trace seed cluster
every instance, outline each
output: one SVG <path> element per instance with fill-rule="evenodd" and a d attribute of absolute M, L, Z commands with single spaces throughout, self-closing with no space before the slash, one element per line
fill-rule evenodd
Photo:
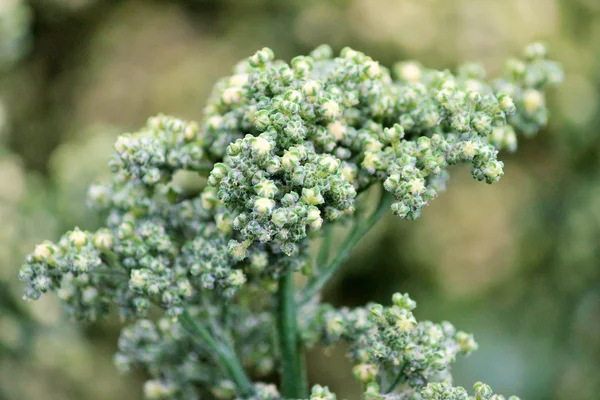
<path fill-rule="evenodd" d="M 27 285 L 24 298 L 37 299 L 45 292 L 56 292 L 72 317 L 93 321 L 114 309 L 132 324 L 123 329 L 115 362 L 124 372 L 135 366 L 146 369 L 151 377 L 143 389 L 148 399 L 195 399 L 207 392 L 224 400 L 238 394 L 239 385 L 211 357 L 217 352 L 241 357 L 241 364 L 261 377 L 276 368 L 279 355 L 273 336 L 273 292 L 281 275 L 312 270 L 308 243 L 324 226 L 342 220 L 358 220 L 356 197 L 376 185 L 393 195 L 392 211 L 402 218 L 417 219 L 426 203 L 445 189 L 452 164 L 469 163 L 475 179 L 493 184 L 503 175 L 503 163 L 497 159 L 499 149 L 516 150 L 516 133 L 535 134 L 547 121 L 545 90 L 563 79 L 558 64 L 547 60 L 545 47 L 537 43 L 526 48 L 523 60 L 509 60 L 504 77 L 487 82 L 482 66 L 468 63 L 456 72 L 429 70 L 414 62 L 401 62 L 389 70 L 361 52 L 346 48 L 336 57 L 327 45 L 287 62 L 276 60 L 272 51 L 265 48 L 235 66 L 234 74 L 217 82 L 200 125 L 160 114 L 138 132 L 122 135 L 115 144 L 111 181 L 90 187 L 89 202 L 105 219 L 105 227 L 93 233 L 74 229 L 55 243 L 45 242 L 37 246 L 22 268 L 19 276 Z M 412 312 L 417 304 L 406 295 L 396 294 L 390 307 L 374 304 L 352 310 L 310 305 L 301 309 L 299 322 L 303 345 L 347 343 L 357 379 L 365 385 L 365 399 L 467 399 L 465 390 L 451 386 L 450 366 L 458 354 L 466 355 L 477 348 L 472 336 L 457 330 L 449 323 L 417 322 Z M 188 330 L 190 317 L 217 339 L 219 352 L 202 342 Z M 256 382 L 246 399 L 281 399 L 275 386 Z M 315 385 L 309 397 L 315 400 L 335 400 L 328 388 Z M 475 388 L 475 399 L 502 399 L 480 383 Z M 155 308 L 165 311 L 159 320 L 150 319 Z M 181 177 L 191 178 L 193 184 L 186 186 Z"/>

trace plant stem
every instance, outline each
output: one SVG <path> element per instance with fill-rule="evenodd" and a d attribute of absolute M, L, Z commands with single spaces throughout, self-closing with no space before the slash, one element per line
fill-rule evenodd
<path fill-rule="evenodd" d="M 332 238 L 333 224 L 326 224 L 323 228 L 323 239 L 317 255 L 316 262 L 317 267 L 320 267 L 326 264 L 329 258 L 331 246 Z"/>
<path fill-rule="evenodd" d="M 347 258 L 355 246 L 360 240 L 379 220 L 386 212 L 394 198 L 386 192 L 382 191 L 380 200 L 378 206 L 367 220 L 363 222 L 357 221 L 344 242 L 341 249 L 326 267 L 319 271 L 317 278 L 307 284 L 303 291 L 302 298 L 299 304 L 302 306 L 308 303 L 325 285 L 337 271 L 341 265 Z"/>
<path fill-rule="evenodd" d="M 216 340 L 204 326 L 197 321 L 189 314 L 188 310 L 184 310 L 183 314 L 179 318 L 183 326 L 192 336 L 197 343 L 208 347 L 211 355 L 216 363 L 235 384 L 237 393 L 241 397 L 246 397 L 252 394 L 253 389 L 252 384 L 245 372 L 239 359 L 232 348 Z"/>
<path fill-rule="evenodd" d="M 406 365 L 404 365 L 399 372 L 395 379 L 388 388 L 384 394 L 388 394 L 392 392 L 396 387 L 399 383 L 403 382 L 406 377 L 403 375 L 404 371 L 404 369 Z"/>
<path fill-rule="evenodd" d="M 277 324 L 282 367 L 281 374 L 281 379 L 282 393 L 283 397 L 290 399 L 304 399 L 308 397 L 308 393 L 304 367 L 304 361 L 302 351 L 302 347 L 298 337 L 294 278 L 293 272 L 288 272 L 279 279 L 277 313 Z"/>

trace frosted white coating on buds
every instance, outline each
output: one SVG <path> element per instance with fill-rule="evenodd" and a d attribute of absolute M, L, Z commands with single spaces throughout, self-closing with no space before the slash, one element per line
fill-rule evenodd
<path fill-rule="evenodd" d="M 503 175 L 503 163 L 497 159 L 499 149 L 516 150 L 518 133 L 535 134 L 547 121 L 545 88 L 559 83 L 563 75 L 557 64 L 547 60 L 545 48 L 539 43 L 526 48 L 524 60 L 509 60 L 504 77 L 487 82 L 483 68 L 475 63 L 461 66 L 456 74 L 428 69 L 415 62 L 401 62 L 390 71 L 363 53 L 345 47 L 337 58 L 327 45 L 287 62 L 276 60 L 272 51 L 266 47 L 237 65 L 232 75 L 217 82 L 200 125 L 163 115 L 151 118 L 140 131 L 123 135 L 116 141 L 110 182 L 90 187 L 88 203 L 106 218 L 105 227 L 95 232 L 72 230 L 55 243 L 43 242 L 28 256 L 18 276 L 26 283 L 25 299 L 37 299 L 45 292 L 56 292 L 72 317 L 93 321 L 115 309 L 124 320 L 134 321 L 122 331 L 115 363 L 124 372 L 135 366 L 147 369 L 150 378 L 144 385 L 145 398 L 196 399 L 207 391 L 221 399 L 238 398 L 263 400 L 283 398 L 274 385 L 248 382 L 242 368 L 250 368 L 255 376 L 269 375 L 279 364 L 280 350 L 274 340 L 273 291 L 278 289 L 277 279 L 297 270 L 309 275 L 313 270 L 308 245 L 315 232 L 337 220 L 353 220 L 355 228 L 369 222 L 355 198 L 375 185 L 394 195 L 391 210 L 402 218 L 417 219 L 426 203 L 446 187 L 449 165 L 469 162 L 475 179 L 493 184 Z M 471 335 L 456 330 L 450 323 L 418 322 L 412 313 L 417 304 L 406 295 L 395 294 L 390 307 L 374 304 L 353 310 L 311 305 L 300 309 L 300 335 L 304 345 L 348 342 L 354 375 L 364 386 L 364 399 L 463 399 L 467 392 L 440 381 L 451 381 L 450 367 L 458 354 L 468 354 L 478 347 Z M 314 385 L 310 400 L 333 400 L 337 397 L 326 387 Z M 319 275 L 330 277 L 336 266 L 319 265 L 307 286 L 319 285 Z M 176 183 L 179 172 L 199 177 L 197 188 L 184 188 Z M 485 384 L 475 386 L 475 399 L 499 399 Z M 154 323 L 148 319 L 151 307 L 165 311 Z M 334 264 L 344 257 L 330 257 Z M 348 237 L 354 243 L 357 230 Z"/>
<path fill-rule="evenodd" d="M 199 345 L 180 323 L 170 318 L 163 317 L 154 322 L 146 319 L 141 319 L 122 329 L 118 344 L 118 351 L 114 356 L 114 362 L 121 373 L 128 373 L 137 368 L 144 368 L 152 378 L 144 385 L 145 398 L 176 399 L 200 399 L 198 384 L 211 388 L 211 392 L 218 398 L 231 399 L 235 394 L 235 389 L 228 378 L 211 359 L 211 349 L 207 346 Z M 269 331 L 268 326 L 272 323 L 270 314 L 264 313 L 250 315 L 248 311 L 235 306 L 232 310 L 233 316 L 245 318 L 246 323 L 234 326 L 231 335 L 236 338 L 237 347 L 236 351 L 244 357 L 245 365 L 259 376 L 267 375 L 273 371 L 275 364 L 273 358 L 275 350 L 268 340 Z M 192 314 L 199 319 L 209 319 L 215 317 L 216 307 L 207 307 Z M 153 398 L 151 393 L 159 394 L 168 388 L 169 392 Z M 148 394 L 145 389 L 153 389 Z"/>
<path fill-rule="evenodd" d="M 450 382 L 446 381 L 441 382 L 432 382 L 422 389 L 420 393 L 420 398 L 424 400 L 506 400 L 504 396 L 493 393 L 492 389 L 488 385 L 481 382 L 475 383 L 473 387 L 474 395 L 470 396 L 465 389 L 459 386 L 457 387 L 452 386 Z M 515 396 L 509 396 L 508 400 L 519 400 L 519 398 Z"/>
<path fill-rule="evenodd" d="M 348 309 L 334 309 L 327 305 L 322 305 L 316 315 L 305 324 L 303 334 L 307 343 L 319 343 L 328 345 L 342 341 L 349 344 L 348 356 L 355 365 L 353 371 L 356 378 L 367 387 L 372 383 L 379 382 L 382 392 L 391 387 L 388 393 L 400 396 L 418 392 L 429 382 L 451 379 L 450 367 L 458 355 L 468 355 L 478 347 L 471 335 L 457 330 L 448 321 L 437 324 L 427 321 L 417 322 L 412 313 L 417 304 L 405 294 L 396 293 L 393 297 L 393 305 L 386 307 L 379 304 L 370 304 L 364 308 Z"/>
<path fill-rule="evenodd" d="M 229 168 L 227 174 L 220 170 L 212 183 L 218 188 L 219 198 L 226 201 L 228 207 L 245 208 L 246 197 L 253 196 L 251 177 L 255 171 L 278 177 L 291 169 L 301 168 L 296 177 L 284 176 L 276 182 L 280 198 L 300 187 L 314 188 L 314 180 L 304 181 L 304 158 L 288 154 L 290 148 L 304 147 L 310 152 L 329 155 L 350 174 L 342 172 L 338 196 L 344 196 L 344 205 L 355 197 L 345 182 L 352 184 L 358 193 L 377 181 L 386 183 L 386 189 L 397 198 L 391 210 L 403 218 L 416 219 L 427 202 L 444 189 L 449 165 L 464 162 L 472 164 L 472 174 L 478 180 L 494 183 L 503 175 L 503 163 L 497 159 L 497 149 L 516 150 L 516 132 L 535 133 L 547 122 L 544 91 L 547 86 L 560 83 L 563 74 L 557 64 L 546 59 L 545 47 L 538 42 L 525 50 L 524 61 L 508 61 L 505 76 L 487 83 L 484 68 L 476 64 L 462 65 L 456 74 L 428 69 L 415 62 L 402 62 L 393 67 L 397 80 L 393 80 L 389 71 L 361 52 L 346 48 L 334 59 L 329 47 L 320 47 L 307 56 L 296 57 L 289 64 L 275 59 L 273 53 L 264 49 L 237 66 L 233 75 L 220 81 L 216 86 L 206 111 L 206 119 L 202 128 L 209 156 L 216 160 L 226 159 Z M 260 232 L 245 233 L 244 238 L 273 240 L 269 227 L 261 223 Z M 225 100 L 231 87 L 241 89 L 235 105 Z M 244 180 L 241 188 L 242 196 L 231 189 L 240 179 Z M 301 230 L 292 236 L 291 243 L 305 236 Z M 328 198 L 325 194 L 320 208 L 329 207 Z M 244 86 L 239 86 L 239 75 L 246 76 Z"/>

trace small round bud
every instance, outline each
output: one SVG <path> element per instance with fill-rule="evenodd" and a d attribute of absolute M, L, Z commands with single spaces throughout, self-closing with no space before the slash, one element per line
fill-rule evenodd
<path fill-rule="evenodd" d="M 494 182 L 498 180 L 503 174 L 503 164 L 502 162 L 493 160 L 483 169 L 483 171 L 489 182 Z"/>
<path fill-rule="evenodd" d="M 243 285 L 246 281 L 246 277 L 242 271 L 240 270 L 236 270 L 232 271 L 227 280 L 230 285 L 239 287 Z"/>
<path fill-rule="evenodd" d="M 337 142 L 341 141 L 344 137 L 344 136 L 347 132 L 347 126 L 343 123 L 340 121 L 337 121 L 330 123 L 327 125 L 327 129 L 330 134 L 334 137 Z"/>
<path fill-rule="evenodd" d="M 302 200 L 306 203 L 310 205 L 316 205 L 323 204 L 325 201 L 320 191 L 317 187 L 313 188 L 303 188 L 302 191 Z"/>
<path fill-rule="evenodd" d="M 318 230 L 322 226 L 323 220 L 321 216 L 321 213 L 319 209 L 315 207 L 310 207 L 307 213 L 307 221 L 309 225 L 312 230 Z"/>
<path fill-rule="evenodd" d="M 69 241 L 74 245 L 78 247 L 82 247 L 86 242 L 87 240 L 87 236 L 86 232 L 84 232 L 78 229 L 77 229 L 73 231 L 72 231 L 69 236 Z"/>
<path fill-rule="evenodd" d="M 490 398 L 493 394 L 493 392 L 490 386 L 481 382 L 476 382 L 473 387 L 475 394 L 477 400 L 486 400 Z"/>
<path fill-rule="evenodd" d="M 229 80 L 229 84 L 233 87 L 242 87 L 248 82 L 249 76 L 248 74 L 237 74 L 232 76 L 231 76 Z"/>
<path fill-rule="evenodd" d="M 247 249 L 250 244 L 250 241 L 238 242 L 234 240 L 231 240 L 228 245 L 228 250 L 232 257 L 236 260 L 241 261 L 247 257 Z"/>
<path fill-rule="evenodd" d="M 144 396 L 148 399 L 163 399 L 168 397 L 172 395 L 174 391 L 173 386 L 162 382 L 157 380 L 150 380 L 145 382 L 143 390 L 144 392 Z"/>
<path fill-rule="evenodd" d="M 197 138 L 198 132 L 198 125 L 195 123 L 190 123 L 185 127 L 184 132 L 184 137 L 187 141 L 191 141 Z"/>
<path fill-rule="evenodd" d="M 416 320 L 412 314 L 413 313 L 407 312 L 409 313 L 403 313 L 398 316 L 395 322 L 396 327 L 400 333 L 405 333 L 409 332 L 413 330 L 416 324 Z"/>
<path fill-rule="evenodd" d="M 465 158 L 470 159 L 471 159 L 479 152 L 479 148 L 478 144 L 474 142 L 469 140 L 469 141 L 464 142 L 462 148 L 462 154 Z"/>
<path fill-rule="evenodd" d="M 525 58 L 529 60 L 533 60 L 542 59 L 546 58 L 547 54 L 547 48 L 545 44 L 541 42 L 537 42 L 528 45 L 525 49 L 524 54 Z"/>
<path fill-rule="evenodd" d="M 134 290 L 143 290 L 148 284 L 149 278 L 148 271 L 139 269 L 135 269 L 131 271 L 129 283 L 130 283 L 130 287 Z"/>
<path fill-rule="evenodd" d="M 404 129 L 401 125 L 397 124 L 393 124 L 395 125 L 391 128 L 385 128 L 383 131 L 382 138 L 386 141 L 390 143 L 395 143 L 397 142 L 404 137 L 405 134 Z"/>
<path fill-rule="evenodd" d="M 269 48 L 265 47 L 258 51 L 252 56 L 248 59 L 251 66 L 256 67 L 261 67 L 274 59 L 274 52 Z"/>
<path fill-rule="evenodd" d="M 516 111 L 516 107 L 513 100 L 511 96 L 506 93 L 500 93 L 497 97 L 500 107 L 505 114 L 508 115 L 512 115 Z"/>
<path fill-rule="evenodd" d="M 229 105 L 239 103 L 242 97 L 242 89 L 238 87 L 231 87 L 224 90 L 222 95 L 222 99 L 225 104 Z"/>
<path fill-rule="evenodd" d="M 104 231 L 98 231 L 94 236 L 93 242 L 95 247 L 102 250 L 108 250 L 112 247 L 113 243 L 113 237 L 111 233 L 103 230 Z"/>
<path fill-rule="evenodd" d="M 395 68 L 396 73 L 400 79 L 410 82 L 416 82 L 420 81 L 422 74 L 422 67 L 418 63 L 414 62 L 404 62 L 396 65 Z"/>
<path fill-rule="evenodd" d="M 469 354 L 474 351 L 478 349 L 478 344 L 476 343 L 472 334 L 468 334 L 464 332 L 460 331 L 456 335 L 456 340 L 459 346 L 461 352 L 465 354 Z"/>
<path fill-rule="evenodd" d="M 409 297 L 408 294 L 394 293 L 392 297 L 392 302 L 397 306 L 403 309 L 410 310 L 412 310 L 416 308 L 416 302 Z"/>
<path fill-rule="evenodd" d="M 408 187 L 410 192 L 414 195 L 422 194 L 425 190 L 426 188 L 423 179 L 415 178 L 408 181 Z"/>
<path fill-rule="evenodd" d="M 357 380 L 358 380 L 362 383 L 367 383 L 373 381 L 377 377 L 378 369 L 377 364 L 359 364 L 353 367 L 353 373 Z"/>
<path fill-rule="evenodd" d="M 329 120 L 334 120 L 338 118 L 341 114 L 341 110 L 340 107 L 337 102 L 336 102 L 332 100 L 326 100 L 321 106 L 320 110 L 324 117 Z"/>
<path fill-rule="evenodd" d="M 366 72 L 369 78 L 373 79 L 378 78 L 381 74 L 382 73 L 381 68 L 378 62 L 372 61 L 368 61 L 366 64 Z"/>
<path fill-rule="evenodd" d="M 255 126 L 257 130 L 262 131 L 260 132 L 265 131 L 270 124 L 271 123 L 269 115 L 269 111 L 265 109 L 266 110 L 261 110 L 257 111 L 254 115 L 254 126 Z"/>
<path fill-rule="evenodd" d="M 527 89 L 523 94 L 523 103 L 525 110 L 529 113 L 533 113 L 539 110 L 544 104 L 544 98 L 543 94 L 539 91 L 534 89 Z"/>
<path fill-rule="evenodd" d="M 44 243 L 37 245 L 33 253 L 33 258 L 37 261 L 46 261 L 50 260 L 54 250 L 53 249 L 50 244 L 51 243 L 44 242 Z"/>
<path fill-rule="evenodd" d="M 272 150 L 272 146 L 270 142 L 264 138 L 260 136 L 256 137 L 251 140 L 251 146 L 254 151 L 260 156 L 263 156 L 267 154 Z"/>
<path fill-rule="evenodd" d="M 270 215 L 273 210 L 275 206 L 275 201 L 269 198 L 263 198 L 258 198 L 254 203 L 254 211 L 259 214 L 268 215 Z"/>
<path fill-rule="evenodd" d="M 366 169 L 369 173 L 373 174 L 377 170 L 381 168 L 382 166 L 382 162 L 381 158 L 378 153 L 372 152 L 366 152 L 362 163 L 361 164 L 362 167 Z"/>

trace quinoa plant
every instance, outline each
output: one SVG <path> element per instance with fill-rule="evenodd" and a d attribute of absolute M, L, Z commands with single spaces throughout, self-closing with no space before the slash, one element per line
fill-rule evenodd
<path fill-rule="evenodd" d="M 390 305 L 370 304 L 354 309 L 337 309 L 320 301 L 320 292 L 362 238 L 389 210 L 403 219 L 417 219 L 426 204 L 446 188 L 451 164 L 470 163 L 474 179 L 494 184 L 503 174 L 503 163 L 498 160 L 498 150 L 516 151 L 518 133 L 533 135 L 548 121 L 544 90 L 562 81 L 561 67 L 546 58 L 546 48 L 538 43 L 526 47 L 523 59 L 509 59 L 504 76 L 487 82 L 482 66 L 466 63 L 455 73 L 428 69 L 415 62 L 401 62 L 388 69 L 361 52 L 346 48 L 335 58 L 327 45 L 287 62 L 276 60 L 268 47 L 236 65 L 233 74 L 216 83 L 201 124 L 162 115 L 151 118 L 140 131 L 123 135 L 116 141 L 111 181 L 90 187 L 89 202 L 105 218 L 106 226 L 95 232 L 72 229 L 56 243 L 47 241 L 37 246 L 21 269 L 19 278 L 26 283 L 25 298 L 36 300 L 45 292 L 55 292 L 72 317 L 92 322 L 114 311 L 128 324 L 122 330 L 114 362 L 122 372 L 143 367 L 150 377 L 143 387 L 148 399 L 194 399 L 207 395 L 225 399 L 336 399 L 335 393 L 318 384 L 308 388 L 303 352 L 313 346 L 346 343 L 355 378 L 362 383 L 364 399 L 503 399 L 482 382 L 475 383 L 471 397 L 463 387 L 453 387 L 450 366 L 459 355 L 467 355 L 478 347 L 472 336 L 445 322 L 416 321 L 413 311 L 417 304 L 406 294 L 394 294 Z M 335 225 L 344 225 L 346 234 L 340 246 L 332 246 Z M 179 184 L 182 176 L 201 178 L 202 183 L 191 188 Z M 264 380 L 275 371 L 279 372 L 278 386 Z M 369 200 L 378 195 L 374 208 Z"/>

